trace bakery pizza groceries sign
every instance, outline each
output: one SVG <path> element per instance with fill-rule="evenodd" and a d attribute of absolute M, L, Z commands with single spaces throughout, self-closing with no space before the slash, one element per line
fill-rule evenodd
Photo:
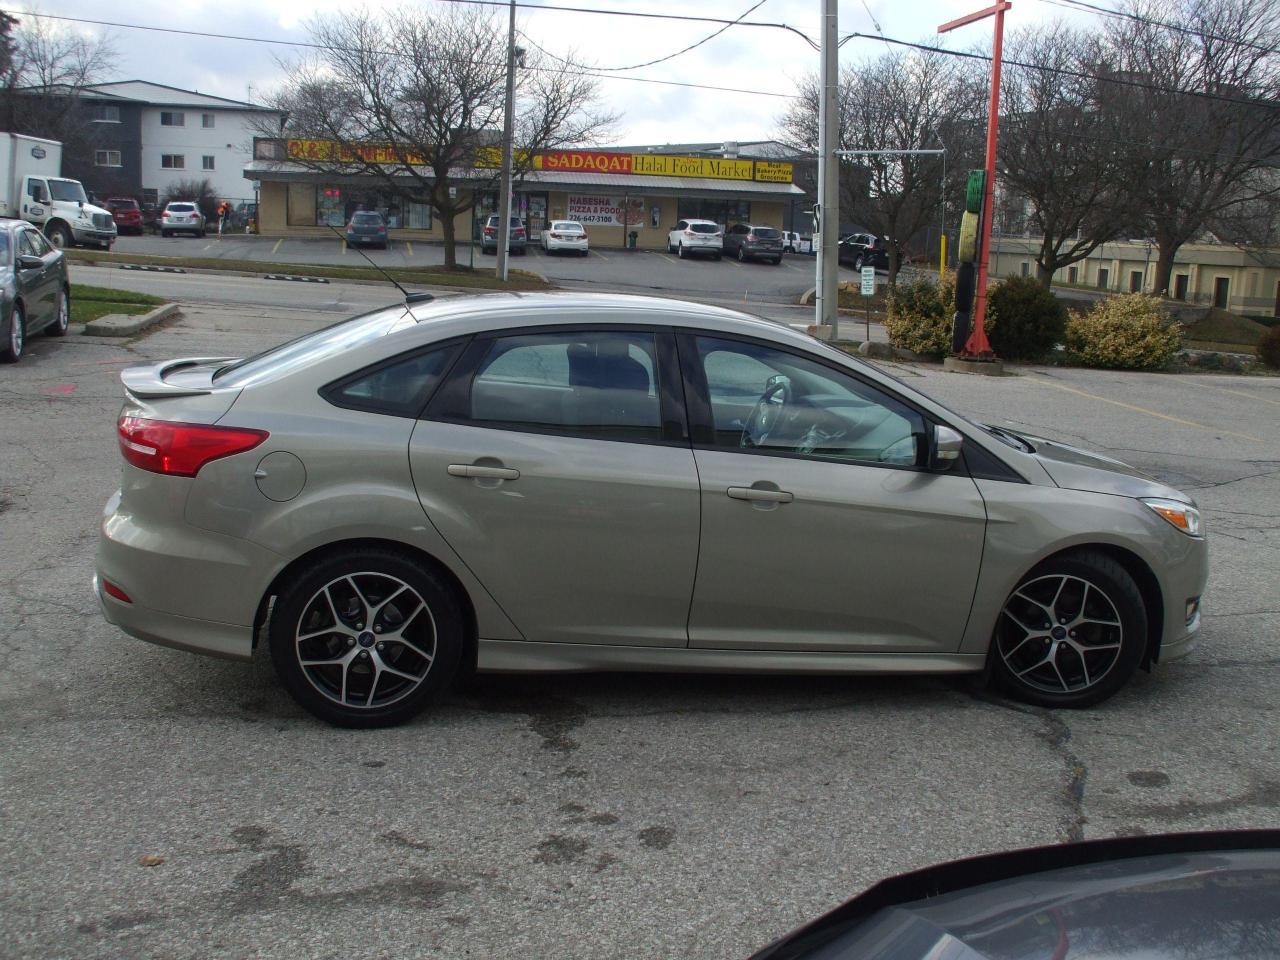
<path fill-rule="evenodd" d="M 643 224 L 645 213 L 642 198 L 629 198 L 589 195 L 569 195 L 567 202 L 567 219 L 575 221 L 587 226 L 620 226 L 627 225 L 638 226 Z"/>

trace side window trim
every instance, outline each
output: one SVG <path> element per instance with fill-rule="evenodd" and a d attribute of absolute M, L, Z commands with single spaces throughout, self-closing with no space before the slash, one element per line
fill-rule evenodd
<path fill-rule="evenodd" d="M 468 346 L 459 355 L 429 402 L 419 415 L 419 419 L 463 425 L 481 429 L 493 429 L 572 438 L 646 444 L 689 446 L 689 428 L 685 408 L 686 391 L 681 390 L 677 380 L 680 370 L 671 327 L 663 326 L 579 323 L 516 327 L 477 334 Z M 473 420 L 465 413 L 471 408 L 471 389 L 480 367 L 495 340 L 524 336 L 566 334 L 574 333 L 623 333 L 652 335 L 655 340 L 655 373 L 658 379 L 658 394 L 662 436 L 658 439 L 622 438 L 604 438 L 588 432 L 576 432 L 553 426 L 541 427 L 531 424 Z"/>
<path fill-rule="evenodd" d="M 798 350 L 788 345 L 728 332 L 682 329 L 676 330 L 685 392 L 692 446 L 696 450 L 701 450 L 834 463 L 842 465 L 925 472 L 925 468 L 919 465 L 906 465 L 856 459 L 842 460 L 787 451 L 762 448 L 734 448 L 717 445 L 708 385 L 696 341 L 698 337 L 738 342 L 784 353 L 810 361 L 837 374 L 841 374 L 872 390 L 885 394 L 919 416 L 927 426 L 938 424 L 939 420 L 905 397 L 824 358 Z"/>

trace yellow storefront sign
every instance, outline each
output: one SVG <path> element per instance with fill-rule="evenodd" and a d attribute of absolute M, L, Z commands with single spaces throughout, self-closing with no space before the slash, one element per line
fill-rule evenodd
<path fill-rule="evenodd" d="M 356 144 L 345 146 L 335 141 L 308 139 L 289 139 L 287 143 L 287 157 L 292 160 L 303 160 L 353 163 L 358 159 L 367 163 L 382 164 L 392 164 L 405 163 L 413 165 L 425 165 L 428 161 L 416 152 L 404 147 L 399 148 L 389 144 Z"/>
<path fill-rule="evenodd" d="M 788 163 L 757 160 L 755 164 L 754 180 L 765 182 L 791 183 L 793 179 L 793 165 Z"/>
<path fill-rule="evenodd" d="M 753 162 L 749 160 L 645 154 L 633 154 L 631 160 L 631 174 L 700 178 L 724 179 L 749 181 L 753 179 Z"/>

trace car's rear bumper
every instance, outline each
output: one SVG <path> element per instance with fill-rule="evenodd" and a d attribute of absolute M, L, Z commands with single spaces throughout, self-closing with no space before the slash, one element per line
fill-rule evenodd
<path fill-rule="evenodd" d="M 192 652 L 240 660 L 251 659 L 253 646 L 252 627 L 183 617 L 150 609 L 137 603 L 125 603 L 103 592 L 99 575 L 94 574 L 93 589 L 98 599 L 105 619 L 131 636 L 151 643 Z"/>
<path fill-rule="evenodd" d="M 576 240 L 554 239 L 548 238 L 545 242 L 545 248 L 549 251 L 567 250 L 580 251 L 587 251 L 589 248 L 589 241 L 585 239 L 581 240 Z"/>
<path fill-rule="evenodd" d="M 364 244 L 375 245 L 384 245 L 388 242 L 388 238 L 386 234 L 376 235 L 356 235 L 348 234 L 345 238 L 347 245 L 360 245 Z"/>

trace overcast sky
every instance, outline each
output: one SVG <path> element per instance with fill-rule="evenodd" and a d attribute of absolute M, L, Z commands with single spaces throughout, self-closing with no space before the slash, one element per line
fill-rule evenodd
<path fill-rule="evenodd" d="M 619 144 L 766 139 L 776 132 L 776 119 L 789 102 L 781 97 L 718 92 L 611 79 L 602 81 L 602 91 L 611 108 L 622 115 Z M 259 99 L 278 85 L 282 74 L 276 58 L 294 53 L 287 46 L 157 33 L 116 27 L 108 30 L 119 52 L 117 79 L 142 79 L 237 99 Z M 350 0 L 139 0 L 106 4 L 98 0 L 48 0 L 23 7 L 50 14 L 287 41 L 306 41 L 308 18 L 355 5 Z M 796 79 L 818 68 L 818 54 L 796 35 L 777 29 L 735 26 L 695 50 L 660 65 L 630 72 L 640 77 L 736 87 L 782 94 L 794 93 Z M 716 25 L 523 9 L 518 12 L 518 26 L 547 51 L 604 67 L 626 66 L 664 56 L 709 35 Z M 990 49 L 991 20 L 968 26 L 942 39 L 935 34 L 936 25 L 979 8 L 972 0 L 845 0 L 840 3 L 840 33 L 876 33 L 876 22 L 887 37 L 967 48 L 979 43 Z M 536 1 L 570 6 L 735 18 L 750 8 L 752 0 L 545 0 Z M 767 0 L 746 19 L 787 24 L 818 39 L 820 0 Z M 1009 29 L 1039 21 L 1077 16 L 1047 0 L 1015 0 L 1006 22 Z M 885 51 L 879 40 L 851 40 L 840 53 L 843 64 Z M 101 28 L 65 23 L 65 28 L 100 33 Z M 386 1 L 367 4 L 376 9 L 400 4 Z"/>

